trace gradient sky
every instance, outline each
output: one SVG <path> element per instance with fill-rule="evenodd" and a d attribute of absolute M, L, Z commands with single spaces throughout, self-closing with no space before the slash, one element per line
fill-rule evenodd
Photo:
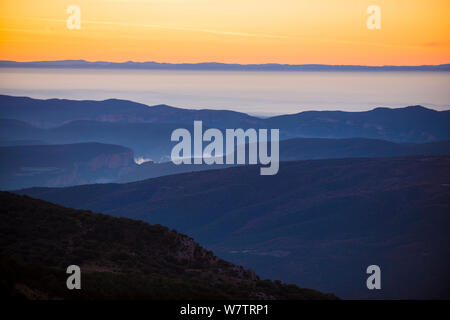
<path fill-rule="evenodd" d="M 323 64 L 410 65 L 450 63 L 450 0 L 259 0 L 69 0 L 1 0 L 0 5 L 0 59 L 22 61 L 76 59 L 114 61 L 200 62 L 213 61 L 229 63 L 278 63 L 301 64 L 319 63 Z M 366 26 L 366 7 L 374 4 L 381 8 L 381 30 L 369 30 Z M 67 15 L 66 10 L 71 3 L 81 7 L 81 30 L 69 30 L 66 26 Z"/>

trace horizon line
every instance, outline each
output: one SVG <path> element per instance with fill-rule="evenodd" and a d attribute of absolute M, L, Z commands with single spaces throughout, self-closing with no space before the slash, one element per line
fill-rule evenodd
<path fill-rule="evenodd" d="M 100 63 L 106 63 L 114 65 L 123 64 L 152 64 L 176 66 L 187 65 L 193 66 L 198 65 L 212 65 L 235 66 L 278 66 L 287 67 L 310 66 L 342 67 L 353 67 L 376 68 L 386 68 L 390 67 L 399 68 L 436 67 L 450 66 L 450 63 L 432 64 L 404 65 L 396 65 L 392 64 L 378 65 L 348 64 L 337 64 L 315 63 L 304 63 L 306 64 L 298 63 L 294 64 L 290 63 L 269 62 L 259 63 L 244 63 L 222 62 L 214 61 L 192 62 L 163 62 L 151 60 L 141 61 L 126 60 L 120 61 L 93 60 L 79 59 L 61 59 L 59 60 L 33 60 L 27 61 L 5 60 L 0 60 L 0 67 L 2 67 L 1 63 L 16 63 L 20 64 L 39 63 L 61 63 L 65 62 L 70 63 L 87 63 L 91 64 Z"/>

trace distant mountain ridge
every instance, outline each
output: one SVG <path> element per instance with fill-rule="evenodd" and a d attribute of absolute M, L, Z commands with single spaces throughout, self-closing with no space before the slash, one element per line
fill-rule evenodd
<path fill-rule="evenodd" d="M 0 62 L 0 68 L 14 67 L 19 68 L 79 68 L 114 69 L 148 69 L 165 70 L 196 70 L 251 71 L 450 71 L 450 64 L 432 65 L 404 66 L 395 66 L 391 65 L 381 66 L 343 65 L 307 64 L 302 64 L 298 65 L 288 64 L 269 63 L 261 64 L 235 64 L 211 62 L 197 63 L 161 63 L 152 61 L 144 62 L 135 62 L 131 61 L 125 62 L 111 62 L 97 61 L 93 62 L 82 60 L 35 61 L 31 62 L 20 62 L 4 60 Z"/>
<path fill-rule="evenodd" d="M 223 128 L 279 128 L 281 139 L 301 137 L 306 138 L 365 138 L 380 139 L 398 142 L 428 142 L 450 139 L 450 111 L 438 111 L 418 106 L 412 106 L 398 109 L 380 108 L 362 112 L 324 111 L 308 111 L 262 119 L 238 112 L 223 110 L 194 110 L 177 108 L 164 105 L 151 106 L 124 100 L 111 99 L 102 101 L 84 101 L 53 99 L 44 100 L 0 95 L 0 118 L 20 120 L 44 128 L 58 127 L 79 120 L 95 121 L 105 123 L 152 124 L 169 127 L 192 126 L 194 120 L 202 120 L 204 127 Z M 30 138 L 20 136 L 20 130 L 12 130 L 18 135 L 12 136 L 6 129 L 0 138 L 4 140 L 26 140 Z M 166 137 L 166 143 L 170 137 Z"/>
<path fill-rule="evenodd" d="M 59 126 L 75 121 L 84 120 L 105 122 L 138 123 L 161 123 L 191 124 L 195 120 L 203 120 L 205 126 L 209 126 L 222 128 L 228 126 L 239 125 L 244 127 L 257 124 L 262 120 L 243 113 L 228 110 L 188 109 L 177 108 L 166 105 L 158 105 L 150 106 L 132 101 L 116 99 L 109 99 L 101 101 L 89 100 L 51 99 L 44 100 L 25 97 L 17 97 L 5 95 L 0 95 L 0 118 L 21 120 L 36 126 L 45 128 Z"/>

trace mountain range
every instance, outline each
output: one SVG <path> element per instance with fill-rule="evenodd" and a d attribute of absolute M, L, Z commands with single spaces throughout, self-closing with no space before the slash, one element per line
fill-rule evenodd
<path fill-rule="evenodd" d="M 395 109 L 379 108 L 364 112 L 320 111 L 309 111 L 263 119 L 242 113 L 223 110 L 189 110 L 162 105 L 150 106 L 129 101 L 112 99 L 101 101 L 83 101 L 52 99 L 46 100 L 7 96 L 2 95 L 0 99 L 0 142 L 4 145 L 11 145 L 14 141 L 39 140 L 45 143 L 58 144 L 93 142 L 122 145 L 132 149 L 136 156 L 150 158 L 156 162 L 167 161 L 172 146 L 170 140 L 171 132 L 178 128 L 192 129 L 194 120 L 202 120 L 204 128 L 216 128 L 223 130 L 227 128 L 275 128 L 280 130 L 280 139 L 305 138 L 359 138 L 378 139 L 396 142 L 419 143 L 450 140 L 450 111 L 437 111 L 418 106 Z"/>
<path fill-rule="evenodd" d="M 140 161 L 147 161 L 138 165 L 139 158 L 135 157 L 132 149 L 116 145 L 90 142 L 58 145 L 33 143 L 29 140 L 21 140 L 19 145 L 0 147 L 0 190 L 10 190 L 40 186 L 45 187 L 60 187 L 93 183 L 122 182 L 130 182 L 168 175 L 186 172 L 220 169 L 235 166 L 226 164 L 202 165 L 173 164 L 166 155 L 167 162 L 155 162 L 141 157 Z M 347 158 L 374 158 L 400 156 L 413 156 L 450 155 L 450 141 L 443 141 L 419 144 L 407 143 L 397 143 L 380 140 L 359 138 L 345 139 L 298 138 L 280 141 L 280 161 L 318 159 Z M 120 140 L 123 131 L 112 132 L 112 137 L 106 142 L 119 141 L 128 144 L 126 140 Z M 101 140 L 102 131 L 98 130 L 96 135 L 91 138 L 94 140 Z M 54 137 L 67 138 L 61 131 L 55 130 L 59 133 Z M 170 145 L 165 147 L 161 145 L 163 151 L 170 153 Z M 78 137 L 84 137 L 87 131 L 82 131 Z M 139 141 L 137 134 L 131 142 Z M 109 127 L 109 124 L 101 124 L 105 127 Z M 159 155 L 164 159 L 164 152 Z M 76 141 L 76 130 L 73 137 Z M 48 136 L 38 135 L 43 138 Z M 136 124 L 139 126 L 148 124 Z M 86 141 L 92 140 L 86 137 Z M 136 146 L 132 143 L 130 147 Z"/>
<path fill-rule="evenodd" d="M 417 106 L 394 109 L 378 108 L 366 112 L 310 111 L 266 118 L 225 110 L 190 110 L 163 105 L 151 106 L 124 100 L 85 101 L 57 99 L 45 100 L 2 95 L 0 99 L 0 188 L 31 196 L 76 209 L 91 210 L 114 216 L 146 221 L 157 229 L 142 222 L 96 215 L 5 193 L 0 194 L 6 223 L 2 227 L 0 266 L 7 279 L 21 279 L 9 285 L 7 293 L 28 297 L 74 298 L 53 285 L 64 271 L 61 264 L 78 259 L 89 271 L 88 282 L 109 288 L 102 292 L 94 290 L 85 298 L 131 297 L 156 298 L 150 287 L 157 287 L 163 299 L 187 289 L 188 295 L 175 297 L 205 297 L 201 293 L 210 293 L 211 298 L 236 298 L 241 289 L 241 298 L 331 298 L 335 297 L 276 282 L 260 282 L 253 273 L 224 262 L 220 258 L 254 269 L 261 276 L 336 294 L 340 297 L 362 299 L 450 298 L 448 269 L 450 252 L 448 237 L 450 197 L 450 111 L 438 111 Z M 174 142 L 170 141 L 171 132 L 178 128 L 192 129 L 194 120 L 203 120 L 203 128 L 217 128 L 223 132 L 227 128 L 280 129 L 280 170 L 276 176 L 259 176 L 259 166 L 207 165 L 175 165 L 169 161 Z M 365 285 L 367 265 L 381 266 L 383 291 L 368 291 Z M 178 257 L 185 248 L 172 239 L 177 239 L 195 249 L 190 262 L 201 267 L 182 268 Z M 169 229 L 175 229 L 194 238 L 221 258 L 212 255 Z M 130 241 L 141 230 L 160 234 L 156 239 L 143 236 L 150 242 Z M 152 248 L 156 253 L 146 252 L 145 256 L 129 255 L 142 246 Z M 50 272 L 49 285 L 39 276 Z M 151 246 L 153 240 L 165 253 Z M 110 286 L 112 282 L 122 283 L 119 287 Z M 128 282 L 140 290 L 129 289 Z M 111 249 L 103 247 L 111 242 Z"/>
<path fill-rule="evenodd" d="M 172 127 L 192 125 L 194 120 L 203 121 L 204 127 L 210 127 L 222 129 L 229 128 L 278 128 L 282 139 L 297 137 L 348 138 L 352 137 L 382 139 L 399 142 L 427 142 L 450 139 L 450 111 L 437 111 L 419 106 L 413 106 L 395 109 L 379 108 L 363 112 L 323 111 L 308 111 L 263 119 L 238 112 L 223 110 L 196 110 L 176 108 L 164 105 L 150 106 L 125 100 L 112 99 L 101 101 L 85 101 L 58 99 L 41 100 L 24 97 L 17 97 L 0 95 L 0 119 L 10 119 L 19 120 L 38 127 L 45 128 L 58 127 L 76 121 L 82 120 L 111 123 L 149 123 L 161 125 L 170 125 Z"/>
<path fill-rule="evenodd" d="M 336 65 L 310 64 L 296 65 L 271 63 L 261 64 L 231 64 L 211 62 L 199 63 L 162 63 L 150 61 L 148 62 L 135 62 L 131 61 L 123 62 L 109 62 L 101 61 L 91 62 L 83 60 L 34 61 L 30 62 L 20 62 L 4 60 L 0 62 L 0 68 L 79 68 L 102 69 L 128 69 L 191 70 L 253 71 L 450 71 L 450 64 L 432 65 L 404 66 L 396 66 L 392 65 L 380 66 L 348 65 Z"/>

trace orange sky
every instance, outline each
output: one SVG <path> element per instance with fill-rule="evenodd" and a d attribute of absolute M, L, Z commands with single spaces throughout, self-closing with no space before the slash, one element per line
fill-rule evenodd
<path fill-rule="evenodd" d="M 403 65 L 434 64 L 450 63 L 450 0 L 444 0 L 200 0 L 1 0 L 0 5 L 0 59 L 22 61 L 74 59 L 113 61 L 203 62 L 212 61 L 231 63 L 266 63 L 270 62 L 296 64 L 320 63 L 324 64 Z M 374 4 L 381 8 L 381 30 L 369 30 L 366 26 L 366 7 Z M 81 30 L 70 30 L 66 27 L 67 7 L 76 3 L 81 9 Z"/>

